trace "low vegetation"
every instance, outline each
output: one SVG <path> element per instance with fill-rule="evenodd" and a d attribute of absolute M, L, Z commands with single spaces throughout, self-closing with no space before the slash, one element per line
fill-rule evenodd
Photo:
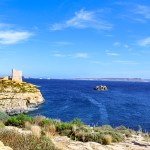
<path fill-rule="evenodd" d="M 0 139 L 4 144 L 5 145 L 9 146 L 10 147 L 15 150 L 58 150 L 53 144 L 50 139 L 45 137 L 46 136 L 37 137 L 33 135 L 25 134 L 19 134 L 21 133 L 14 131 L 16 130 L 4 130 L 0 129 Z"/>
<path fill-rule="evenodd" d="M 69 122 L 62 122 L 59 120 L 50 119 L 43 116 L 41 116 L 31 117 L 23 114 L 19 114 L 19 115 L 8 117 L 8 118 L 4 120 L 2 118 L 0 125 L 0 138 L 4 144 L 9 146 L 15 149 L 15 150 L 19 150 L 20 146 L 22 149 L 31 150 L 40 150 L 42 146 L 42 150 L 47 150 L 56 149 L 51 142 L 51 137 L 55 135 L 60 135 L 67 136 L 73 140 L 85 142 L 91 141 L 99 143 L 104 145 L 108 145 L 112 143 L 113 142 L 119 142 L 123 141 L 126 137 L 130 137 L 133 134 L 138 134 L 138 132 L 128 129 L 123 126 L 120 126 L 116 128 L 112 128 L 111 126 L 107 125 L 102 126 L 98 127 L 91 127 L 87 125 L 84 125 L 79 119 L 75 119 Z M 32 133 L 32 136 L 19 134 L 13 131 L 7 131 L 3 130 L 5 125 L 6 126 L 14 126 L 28 130 Z M 150 138 L 150 134 L 143 134 L 147 136 L 146 137 L 146 138 Z M 5 114 L 1 115 L 0 116 L 5 116 L 3 115 Z"/>
<path fill-rule="evenodd" d="M 20 82 L 9 80 L 0 80 L 0 93 L 4 93 L 2 92 L 9 93 L 9 92 L 16 93 L 32 93 L 39 92 L 39 91 L 36 86 L 33 85 L 25 82 Z"/>
<path fill-rule="evenodd" d="M 6 122 L 5 120 L 5 125 L 8 126 L 13 126 L 22 127 L 22 129 L 25 125 L 25 121 L 26 123 L 27 121 L 31 123 L 33 122 L 33 118 L 23 114 L 19 114 L 19 115 L 9 117 L 7 120 Z"/>

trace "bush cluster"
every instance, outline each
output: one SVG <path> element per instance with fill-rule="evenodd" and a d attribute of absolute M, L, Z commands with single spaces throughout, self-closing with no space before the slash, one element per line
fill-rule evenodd
<path fill-rule="evenodd" d="M 43 137 L 48 137 L 48 138 L 57 134 L 67 136 L 74 140 L 79 141 L 87 142 L 90 141 L 97 142 L 105 145 L 110 144 L 113 142 L 119 142 L 123 141 L 125 137 L 128 137 L 132 135 L 133 131 L 122 126 L 115 128 L 110 127 L 112 126 L 106 125 L 99 127 L 91 127 L 83 124 L 81 120 L 77 118 L 69 122 L 62 122 L 59 120 L 50 119 L 42 116 L 30 117 L 26 115 L 22 114 L 19 115 L 10 117 L 9 117 L 5 123 L 5 125 L 8 125 L 15 126 L 23 128 L 30 129 L 37 138 Z"/>
<path fill-rule="evenodd" d="M 24 127 L 26 121 L 33 123 L 31 122 L 33 122 L 33 118 L 23 114 L 18 114 L 20 115 L 13 116 L 8 118 L 8 119 L 5 123 L 6 126 L 13 126 L 20 127 Z"/>
<path fill-rule="evenodd" d="M 0 130 L 0 138 L 2 142 L 3 142 L 5 146 L 6 145 L 10 146 L 12 149 L 17 150 L 58 150 L 53 144 L 50 139 L 49 139 L 44 136 L 42 136 L 39 138 L 33 135 L 31 135 L 21 134 L 13 130 Z"/>

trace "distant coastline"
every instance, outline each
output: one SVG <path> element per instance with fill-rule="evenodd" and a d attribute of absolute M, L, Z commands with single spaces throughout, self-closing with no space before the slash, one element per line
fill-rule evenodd
<path fill-rule="evenodd" d="M 43 80 L 41 79 L 48 80 L 80 80 L 95 81 L 115 81 L 130 82 L 150 82 L 150 79 L 135 78 L 43 78 L 45 77 L 41 78 L 42 77 L 38 78 L 26 77 L 23 77 L 23 79 L 38 79 Z"/>
<path fill-rule="evenodd" d="M 150 80 L 146 79 L 136 78 L 76 78 L 76 80 L 90 80 L 103 81 L 119 81 L 132 82 L 150 82 Z"/>

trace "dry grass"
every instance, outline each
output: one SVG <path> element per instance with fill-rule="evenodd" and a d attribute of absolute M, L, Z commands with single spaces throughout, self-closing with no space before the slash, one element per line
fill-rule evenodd
<path fill-rule="evenodd" d="M 38 125 L 39 125 L 42 120 L 46 119 L 46 117 L 44 116 L 35 116 L 33 119 L 34 123 Z"/>
<path fill-rule="evenodd" d="M 32 125 L 29 121 L 26 121 L 24 124 L 25 129 L 26 129 L 30 130 Z"/>
<path fill-rule="evenodd" d="M 31 130 L 34 136 L 38 138 L 42 137 L 41 136 L 41 127 L 37 125 L 32 125 L 31 128 Z"/>
<path fill-rule="evenodd" d="M 2 123 L 0 119 L 0 128 L 4 128 L 5 126 L 3 122 Z"/>
<path fill-rule="evenodd" d="M 103 140 L 103 144 L 108 145 L 110 145 L 112 142 L 112 136 L 110 135 L 105 135 Z"/>
<path fill-rule="evenodd" d="M 36 86 L 33 85 L 25 82 L 20 82 L 9 80 L 0 80 L 0 92 L 3 92 L 8 93 L 6 92 L 10 93 L 8 92 L 19 93 L 34 93 L 39 92 L 39 91 Z"/>
<path fill-rule="evenodd" d="M 2 129 L 4 130 L 0 130 L 0 140 L 5 144 L 3 145 L 11 147 L 14 150 L 59 150 L 57 149 L 56 149 L 50 139 L 45 138 L 47 137 L 42 136 L 39 138 L 38 138 L 33 135 L 23 134 L 21 134 L 14 130 L 6 130 Z"/>
<path fill-rule="evenodd" d="M 56 129 L 55 125 L 47 125 L 45 124 L 43 128 L 43 131 L 46 136 L 46 137 L 50 138 L 50 137 L 55 135 L 56 133 Z"/>

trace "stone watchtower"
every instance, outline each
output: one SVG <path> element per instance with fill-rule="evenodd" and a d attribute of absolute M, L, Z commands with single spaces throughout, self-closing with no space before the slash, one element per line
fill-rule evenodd
<path fill-rule="evenodd" d="M 12 81 L 17 81 L 22 82 L 22 71 L 17 70 L 13 69 L 12 70 Z"/>

